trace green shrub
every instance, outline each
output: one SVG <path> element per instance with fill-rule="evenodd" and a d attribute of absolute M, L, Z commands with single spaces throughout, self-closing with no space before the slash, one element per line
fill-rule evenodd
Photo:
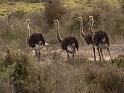
<path fill-rule="evenodd" d="M 103 72 L 105 73 L 101 73 L 100 76 L 99 76 L 96 78 L 97 82 L 100 86 L 100 87 L 106 91 L 106 93 L 122 93 L 123 89 L 123 84 L 124 82 L 122 78 L 115 74 L 111 72 Z"/>
<path fill-rule="evenodd" d="M 10 84 L 13 85 L 16 93 L 40 93 L 38 92 L 45 93 L 50 93 L 50 91 L 52 91 L 55 86 L 56 82 L 56 80 L 53 80 L 49 78 L 50 75 L 49 70 L 49 66 L 48 66 L 44 64 L 36 63 L 33 58 L 32 58 L 26 54 L 22 52 L 18 51 L 13 51 L 9 49 L 8 49 L 6 54 L 4 58 L 1 59 L 0 66 L 0 84 L 2 80 L 3 82 L 1 83 L 6 83 L 4 87 L 6 87 L 7 88 Z M 0 85 L 0 89 L 2 90 L 1 88 L 4 86 Z"/>
<path fill-rule="evenodd" d="M 119 55 L 112 61 L 119 67 L 124 67 L 124 55 Z"/>
<path fill-rule="evenodd" d="M 0 4 L 3 3 L 4 3 L 8 0 L 0 0 Z"/>
<path fill-rule="evenodd" d="M 66 11 L 65 7 L 63 6 L 62 1 L 58 0 L 48 0 L 47 4 L 46 2 L 46 7 L 44 12 L 46 17 L 47 25 L 48 23 L 49 27 L 52 27 L 53 25 L 54 19 L 63 19 L 61 18 L 65 15 Z"/>

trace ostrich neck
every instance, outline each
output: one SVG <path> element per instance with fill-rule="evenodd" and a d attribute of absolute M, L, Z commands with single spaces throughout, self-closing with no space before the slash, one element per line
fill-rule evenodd
<path fill-rule="evenodd" d="M 28 22 L 28 39 L 30 37 L 31 33 L 30 26 Z"/>
<path fill-rule="evenodd" d="M 57 22 L 57 29 L 56 27 L 57 31 L 57 38 L 60 43 L 62 42 L 62 38 L 60 37 L 59 30 L 59 22 Z"/>
<path fill-rule="evenodd" d="M 83 38 L 85 35 L 84 31 L 83 30 L 83 21 L 81 19 L 80 26 L 80 33 Z"/>
<path fill-rule="evenodd" d="M 90 23 L 89 30 L 91 33 L 92 35 L 93 33 L 93 25 L 94 21 L 92 20 L 90 20 Z"/>

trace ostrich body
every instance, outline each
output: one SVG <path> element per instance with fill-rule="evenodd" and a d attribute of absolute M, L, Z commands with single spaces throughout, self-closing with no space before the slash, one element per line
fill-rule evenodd
<path fill-rule="evenodd" d="M 91 16 L 89 17 L 90 23 L 89 30 L 91 31 L 85 34 L 83 30 L 83 22 L 82 17 L 78 17 L 80 20 L 80 31 L 81 35 L 84 39 L 88 45 L 92 45 L 93 49 L 94 57 L 94 61 L 96 61 L 95 47 L 96 47 L 99 54 L 100 62 L 102 57 L 103 61 L 104 60 L 103 56 L 102 49 L 107 49 L 107 50 L 109 53 L 111 61 L 112 59 L 109 48 L 110 45 L 108 36 L 106 32 L 101 30 L 99 30 L 93 33 L 93 22 L 94 24 L 93 16 Z"/>
<path fill-rule="evenodd" d="M 61 45 L 61 48 L 67 52 L 67 56 L 69 60 L 69 53 L 73 55 L 73 59 L 74 57 L 75 52 L 76 54 L 76 48 L 78 52 L 79 44 L 76 38 L 77 37 L 72 36 L 64 37 L 66 38 L 62 39 L 59 33 L 59 20 L 55 20 L 56 24 L 57 22 L 57 28 L 56 26 L 57 32 L 57 39 Z"/>
<path fill-rule="evenodd" d="M 35 53 L 35 57 L 37 57 L 37 61 L 39 62 L 40 61 L 40 57 L 41 53 L 40 54 L 41 46 L 43 46 L 45 50 L 45 46 L 45 45 L 49 45 L 45 42 L 45 40 L 42 34 L 40 33 L 35 33 L 31 34 L 30 27 L 31 20 L 27 19 L 29 20 L 26 21 L 28 29 L 28 34 L 27 43 L 29 46 L 30 47 L 34 49 Z"/>
<path fill-rule="evenodd" d="M 107 33 L 101 30 L 100 30 L 98 31 L 97 31 L 93 37 L 93 42 L 95 45 L 96 46 L 99 48 L 105 49 L 106 48 L 110 46 L 109 39 Z"/>
<path fill-rule="evenodd" d="M 33 33 L 29 38 L 27 42 L 29 45 L 29 46 L 33 48 L 37 46 L 36 45 L 40 44 L 42 47 L 42 45 L 45 46 L 45 41 L 43 35 L 40 33 Z"/>

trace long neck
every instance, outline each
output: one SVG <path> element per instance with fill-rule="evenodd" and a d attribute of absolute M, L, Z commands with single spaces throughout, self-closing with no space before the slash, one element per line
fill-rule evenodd
<path fill-rule="evenodd" d="M 62 38 L 60 37 L 59 30 L 59 22 L 57 22 L 57 28 L 56 26 L 57 34 L 57 40 L 61 43 L 62 42 Z"/>
<path fill-rule="evenodd" d="M 83 28 L 83 21 L 81 19 L 80 24 L 80 33 L 83 38 L 85 35 Z"/>
<path fill-rule="evenodd" d="M 92 35 L 93 33 L 93 28 L 94 20 L 90 20 L 89 30 L 91 33 Z"/>
<path fill-rule="evenodd" d="M 28 39 L 31 35 L 31 32 L 29 23 L 27 24 L 28 28 Z"/>

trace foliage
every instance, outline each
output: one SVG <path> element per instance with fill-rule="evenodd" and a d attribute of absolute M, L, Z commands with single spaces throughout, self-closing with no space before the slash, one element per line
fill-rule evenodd
<path fill-rule="evenodd" d="M 124 76 L 122 66 L 116 65 L 117 59 L 115 60 L 113 64 L 109 61 L 105 63 L 105 62 L 99 63 L 101 62 L 94 62 L 88 61 L 84 59 L 78 58 L 77 59 L 66 62 L 62 59 L 60 59 L 61 56 L 57 55 L 60 57 L 54 58 L 50 63 L 49 61 L 45 62 L 36 63 L 32 57 L 32 56 L 26 54 L 22 52 L 16 51 L 12 51 L 10 48 L 6 53 L 5 57 L 1 58 L 0 67 L 0 84 L 1 82 L 0 88 L 5 87 L 6 87 L 10 84 L 14 86 L 14 91 L 18 93 L 37 93 L 41 92 L 46 93 L 56 93 L 60 92 L 60 93 L 64 91 L 70 93 L 78 93 L 82 92 L 87 93 L 88 91 L 94 93 L 122 93 L 123 91 L 124 78 L 122 77 Z M 120 63 L 124 61 L 119 59 Z M 1 91 L 4 89 L 0 89 Z"/>
<path fill-rule="evenodd" d="M 30 58 L 27 54 L 21 53 L 17 51 L 15 51 L 7 50 L 5 57 L 3 57 L 1 61 L 2 61 L 0 65 L 1 66 L 0 71 L 1 75 L 0 76 L 0 83 L 5 83 L 9 84 L 3 87 L 6 87 L 10 85 L 13 85 L 14 87 L 15 92 L 18 93 L 28 93 L 26 92 L 30 93 L 34 92 L 37 93 L 41 92 L 46 93 L 52 90 L 52 88 L 54 88 L 55 81 L 53 80 L 48 80 L 49 73 L 48 72 L 47 74 L 48 69 L 46 65 L 45 67 L 41 65 L 38 65 L 40 64 L 34 62 L 34 60 L 30 59 Z M 0 85 L 0 88 L 3 86 L 1 85 Z M 1 88 L 0 90 L 2 91 L 2 89 Z M 46 75 L 48 74 L 48 76 Z"/>
<path fill-rule="evenodd" d="M 20 11 L 27 12 L 25 13 L 30 12 L 34 10 L 41 9 L 45 8 L 44 7 L 43 4 L 39 3 L 29 3 L 17 2 L 17 3 L 10 5 L 12 4 L 8 4 L 6 3 L 0 4 L 0 17 L 4 17 L 15 12 Z"/>
<path fill-rule="evenodd" d="M 52 27 L 54 21 L 52 20 L 57 19 L 63 19 L 61 18 L 65 15 L 66 11 L 66 10 L 63 6 L 62 1 L 58 0 L 53 0 L 51 1 L 52 0 L 48 1 L 44 12 L 46 17 L 47 23 L 48 25 L 49 23 L 49 27 Z"/>
<path fill-rule="evenodd" d="M 53 53 L 44 55 L 44 62 L 37 63 L 34 61 L 34 57 L 31 53 L 27 55 L 27 46 L 25 42 L 26 38 L 27 31 L 27 27 L 25 26 L 25 22 L 27 18 L 31 18 L 31 33 L 36 32 L 42 32 L 46 41 L 56 44 L 56 33 L 54 33 L 55 30 L 49 27 L 53 26 L 53 19 L 56 18 L 60 19 L 61 23 L 61 29 L 60 33 L 65 37 L 71 34 L 77 36 L 79 41 L 81 41 L 79 35 L 79 22 L 77 19 L 78 16 L 82 16 L 84 21 L 84 30 L 87 31 L 88 27 L 88 17 L 93 14 L 95 22 L 94 29 L 102 29 L 106 31 L 112 38 L 112 40 L 116 40 L 124 36 L 124 32 L 123 5 L 117 0 L 107 0 L 103 2 L 103 0 L 64 0 L 64 2 L 52 0 L 52 5 L 49 1 L 45 7 L 43 3 L 27 3 L 22 2 L 6 3 L 5 4 L 6 0 L 1 0 L 2 4 L 0 6 L 0 15 L 5 18 L 0 19 L 0 42 L 1 44 L 0 48 L 1 52 L 0 65 L 0 93 L 3 89 L 3 86 L 8 87 L 9 85 L 13 85 L 16 92 L 19 93 L 78 93 L 123 93 L 124 77 L 123 69 L 124 65 L 124 56 L 121 55 L 114 59 L 112 64 L 110 61 L 104 62 L 96 62 L 88 61 L 85 59 L 78 58 L 74 60 L 67 61 L 67 62 L 63 59 L 59 53 Z M 10 49 L 6 49 L 6 53 L 3 52 L 7 45 Z M 34 2 L 34 0 L 28 0 L 28 2 L 32 1 Z M 49 28 L 51 31 L 48 32 Z M 52 50 L 54 48 L 49 48 Z"/>

